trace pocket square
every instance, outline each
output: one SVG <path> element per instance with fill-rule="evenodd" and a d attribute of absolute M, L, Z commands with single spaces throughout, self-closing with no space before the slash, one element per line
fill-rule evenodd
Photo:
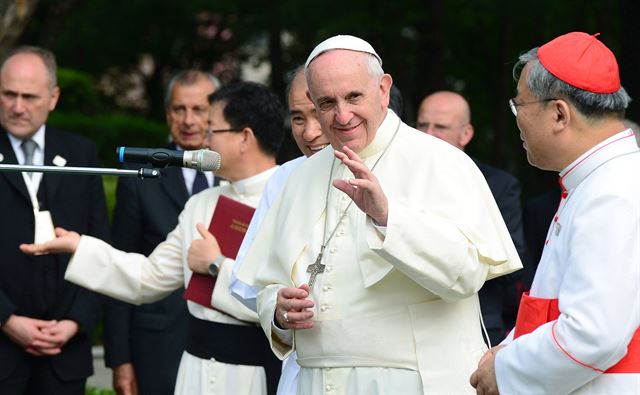
<path fill-rule="evenodd" d="M 62 167 L 66 165 L 67 161 L 66 159 L 58 155 L 56 155 L 53 159 L 52 161 L 54 165 Z"/>

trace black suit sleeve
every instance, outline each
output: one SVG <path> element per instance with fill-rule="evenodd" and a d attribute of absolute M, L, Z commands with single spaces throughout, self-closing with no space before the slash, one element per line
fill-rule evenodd
<path fill-rule="evenodd" d="M 141 251 L 142 245 L 143 220 L 141 215 L 139 195 L 136 185 L 137 179 L 119 178 L 116 194 L 116 206 L 114 212 L 112 227 L 112 243 L 114 247 L 126 251 Z M 133 306 L 123 302 L 108 298 L 106 304 L 104 328 L 105 362 L 108 367 L 113 367 L 132 361 L 131 350 L 131 323 L 133 315 Z"/>
<path fill-rule="evenodd" d="M 507 227 L 517 251 L 522 260 L 524 257 L 525 245 L 522 221 L 521 194 L 521 189 L 518 180 L 514 178 L 509 178 L 507 183 L 505 183 L 504 187 L 496 198 L 499 209 Z"/>
<path fill-rule="evenodd" d="M 15 312 L 16 306 L 12 302 L 10 298 L 4 293 L 2 289 L 0 289 L 0 325 L 4 324 L 9 317 Z"/>
<path fill-rule="evenodd" d="M 102 180 L 100 176 L 90 176 L 88 187 L 87 196 L 82 197 L 88 201 L 90 206 L 89 211 L 87 234 L 109 242 L 109 224 L 103 185 Z M 79 324 L 80 328 L 90 332 L 96 323 L 102 310 L 102 296 L 78 286 L 78 293 L 68 313 L 69 318 L 75 321 Z M 87 148 L 83 151 L 87 154 L 87 165 L 93 167 L 99 166 L 95 145 L 89 143 Z"/>

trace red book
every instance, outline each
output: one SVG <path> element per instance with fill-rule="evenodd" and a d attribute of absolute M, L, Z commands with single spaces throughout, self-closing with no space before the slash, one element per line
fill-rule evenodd
<path fill-rule="evenodd" d="M 235 259 L 254 212 L 254 208 L 224 196 L 220 195 L 209 226 L 209 232 L 213 234 L 216 238 L 220 247 L 222 255 L 228 258 Z M 211 308 L 211 299 L 213 290 L 215 285 L 216 277 L 197 273 L 194 272 L 184 293 L 183 298 L 194 302 L 209 308 Z"/>

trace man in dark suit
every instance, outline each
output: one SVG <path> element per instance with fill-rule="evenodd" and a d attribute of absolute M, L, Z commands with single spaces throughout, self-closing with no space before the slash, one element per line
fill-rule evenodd
<path fill-rule="evenodd" d="M 105 363 L 114 370 L 113 387 L 119 395 L 136 394 L 173 394 L 180 359 L 184 349 L 189 314 L 182 296 L 184 289 L 179 289 L 161 301 L 140 306 L 135 306 L 109 299 L 105 317 Z M 178 223 L 178 217 L 190 195 L 198 192 L 214 184 L 213 172 L 202 173 L 192 169 L 170 167 L 161 170 L 161 179 L 141 182 L 137 179 L 119 178 L 117 190 L 117 198 L 112 227 L 112 242 L 114 247 L 127 251 L 149 255 Z M 169 82 L 165 102 L 166 120 L 171 132 L 172 142 L 167 148 L 174 149 L 194 150 L 202 148 L 209 110 L 208 96 L 217 88 L 217 80 L 210 74 L 194 70 L 186 70 L 179 73 Z"/>
<path fill-rule="evenodd" d="M 424 98 L 418 110 L 417 129 L 441 139 L 464 151 L 474 136 L 474 129 L 471 123 L 471 117 L 469 105 L 463 97 L 455 92 L 445 91 L 438 91 Z M 486 282 L 479 294 L 483 319 L 492 345 L 501 341 L 514 322 L 519 298 L 516 287 L 521 275 L 517 272 Z M 524 259 L 525 246 L 522 223 L 522 213 L 520 197 L 520 186 L 518 180 L 509 173 L 473 159 L 485 178 L 494 197 L 520 257 Z"/>
<path fill-rule="evenodd" d="M 104 239 L 108 238 L 108 218 L 101 179 L 97 176 L 7 172 L 0 172 L 0 206 L 3 211 L 0 225 L 0 394 L 83 394 L 87 377 L 93 374 L 90 335 L 101 306 L 98 296 L 63 280 L 69 255 L 27 256 L 17 248 L 22 243 L 53 236 L 53 225 L 84 231 Z M 98 166 L 95 146 L 86 139 L 45 126 L 49 113 L 55 108 L 60 92 L 57 86 L 55 57 L 49 51 L 34 47 L 20 47 L 11 51 L 2 63 L 0 73 L 0 163 L 11 164 Z"/>

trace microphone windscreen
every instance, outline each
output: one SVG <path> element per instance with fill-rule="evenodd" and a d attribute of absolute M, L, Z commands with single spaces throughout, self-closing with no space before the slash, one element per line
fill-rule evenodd
<path fill-rule="evenodd" d="M 198 152 L 200 157 L 198 162 L 200 163 L 200 169 L 197 170 L 206 171 L 212 171 L 214 172 L 219 170 L 221 165 L 221 158 L 219 153 L 214 151 L 208 150 L 199 150 Z"/>

